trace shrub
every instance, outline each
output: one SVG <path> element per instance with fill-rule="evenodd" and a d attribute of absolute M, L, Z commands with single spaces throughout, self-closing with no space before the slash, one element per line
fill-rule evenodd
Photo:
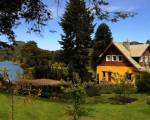
<path fill-rule="evenodd" d="M 150 104 L 150 96 L 146 97 L 146 102 L 149 106 Z"/>
<path fill-rule="evenodd" d="M 116 85 L 110 84 L 105 84 L 101 83 L 100 85 L 101 91 L 100 90 L 101 94 L 103 93 L 104 94 L 112 94 L 114 92 L 115 86 Z"/>
<path fill-rule="evenodd" d="M 141 92 L 145 92 L 150 93 L 150 73 L 146 72 L 143 72 L 142 77 L 141 79 L 137 80 L 136 84 L 137 88 L 138 91 Z"/>
<path fill-rule="evenodd" d="M 3 79 L 2 75 L 0 73 L 0 87 L 1 89 Z"/>
<path fill-rule="evenodd" d="M 100 85 L 96 84 L 92 84 L 92 82 L 90 85 L 90 82 L 87 86 L 86 84 L 86 94 L 91 97 L 94 96 L 99 96 L 100 94 L 101 89 Z"/>
<path fill-rule="evenodd" d="M 126 92 L 127 94 L 130 87 L 131 85 L 132 87 L 133 79 L 128 78 L 129 73 L 127 72 L 123 75 L 122 75 L 118 73 L 113 73 L 112 77 L 113 81 L 117 84 L 117 88 L 116 86 L 118 94 L 125 96 L 126 94 Z"/>
<path fill-rule="evenodd" d="M 83 105 L 85 102 L 85 96 L 86 96 L 84 87 L 83 86 L 81 83 L 77 83 L 75 84 L 71 84 L 70 87 L 69 86 L 66 90 L 66 93 L 69 94 L 70 98 L 71 106 L 68 111 L 69 113 L 69 115 L 71 115 L 73 119 L 74 120 L 80 119 L 78 118 L 85 113 L 85 109 L 84 109 Z"/>
<path fill-rule="evenodd" d="M 114 91 L 116 94 L 120 94 L 120 96 L 123 92 L 122 88 L 123 89 L 125 89 L 124 93 L 125 91 L 125 94 L 137 93 L 135 92 L 137 91 L 135 86 L 130 84 L 127 84 L 123 86 L 119 85 L 115 85 L 114 87 Z"/>
<path fill-rule="evenodd" d="M 122 91 L 123 87 L 119 84 L 102 84 L 102 83 L 98 86 L 100 86 L 100 93 L 103 94 L 101 93 L 106 94 L 110 94 L 114 93 L 118 94 L 122 94 L 123 89 Z M 136 87 L 132 85 L 127 84 L 125 85 L 124 86 L 126 90 L 125 93 L 127 94 L 131 93 L 135 93 L 136 91 Z"/>

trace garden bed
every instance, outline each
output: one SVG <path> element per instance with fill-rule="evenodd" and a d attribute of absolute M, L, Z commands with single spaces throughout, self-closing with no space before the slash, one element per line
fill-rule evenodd
<path fill-rule="evenodd" d="M 134 102 L 138 99 L 129 97 L 125 96 L 121 96 L 119 95 L 114 97 L 108 98 L 113 102 L 111 103 L 122 104 L 126 104 Z"/>

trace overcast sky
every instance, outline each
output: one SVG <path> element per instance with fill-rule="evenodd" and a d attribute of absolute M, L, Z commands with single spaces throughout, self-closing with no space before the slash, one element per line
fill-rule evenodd
<path fill-rule="evenodd" d="M 120 22 L 114 23 L 104 21 L 102 22 L 106 22 L 109 26 L 112 32 L 112 34 L 115 42 L 116 41 L 124 41 L 128 39 L 130 41 L 135 41 L 144 42 L 148 39 L 150 39 L 150 11 L 150 0 L 108 0 L 110 4 L 107 8 L 111 11 L 121 10 L 134 11 L 138 13 L 135 17 L 126 19 L 127 20 L 121 20 Z M 61 29 L 61 28 L 58 23 L 60 21 L 60 17 L 62 16 L 64 12 L 65 0 L 59 0 L 63 3 L 59 6 L 59 10 L 57 15 L 57 8 L 56 3 L 53 2 L 56 0 L 44 0 L 47 5 L 48 3 L 49 8 L 51 8 L 53 13 L 53 18 L 49 23 L 43 30 L 42 37 L 36 34 L 27 34 L 26 31 L 28 26 L 24 24 L 23 24 L 15 30 L 17 36 L 17 40 L 27 41 L 28 40 L 35 40 L 40 48 L 51 50 L 55 50 L 60 49 L 60 46 L 58 42 L 61 38 L 60 36 L 63 32 Z M 96 26 L 95 30 L 97 27 L 102 21 L 96 20 L 95 19 Z M 57 31 L 55 33 L 51 33 L 48 31 L 53 30 Z M 0 37 L 0 39 L 5 39 L 4 37 Z"/>

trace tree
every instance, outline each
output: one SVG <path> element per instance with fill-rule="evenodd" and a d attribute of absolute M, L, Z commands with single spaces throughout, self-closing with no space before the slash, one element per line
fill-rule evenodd
<path fill-rule="evenodd" d="M 29 29 L 29 31 L 40 32 L 41 32 L 40 30 L 42 26 L 46 25 L 47 21 L 51 19 L 51 13 L 47 6 L 47 5 L 44 4 L 43 0 L 1 0 L 0 3 L 0 35 L 7 35 L 9 40 L 14 41 L 15 39 L 15 34 L 13 28 L 21 24 L 21 20 L 24 20 L 27 24 L 32 23 L 32 25 Z"/>
<path fill-rule="evenodd" d="M 24 65 L 23 66 L 29 67 L 33 67 L 39 65 L 37 64 L 39 53 L 40 55 L 40 49 L 39 49 L 34 41 L 30 41 L 28 42 L 22 47 L 21 52 L 21 56 L 22 60 L 21 61 L 23 62 L 20 62 Z"/>
<path fill-rule="evenodd" d="M 136 41 L 132 41 L 131 43 L 130 41 L 130 45 L 134 45 L 143 44 L 141 43 Z"/>
<path fill-rule="evenodd" d="M 82 114 L 86 112 L 83 105 L 85 102 L 86 93 L 85 91 L 84 84 L 82 83 L 77 82 L 79 83 L 73 83 L 71 80 L 68 85 L 70 85 L 65 89 L 65 93 L 68 93 L 65 95 L 68 95 L 71 101 L 71 108 L 69 110 L 69 115 L 71 115 L 72 119 L 73 120 L 78 120 L 80 116 L 84 115 Z M 72 77 L 73 81 L 78 81 L 76 80 L 80 81 L 80 78 L 78 74 L 74 72 L 71 74 L 73 74 Z"/>
<path fill-rule="evenodd" d="M 92 61 L 93 66 L 95 66 L 95 64 L 98 59 L 99 55 L 103 52 L 104 52 L 104 51 L 107 47 L 112 41 L 113 40 L 111 31 L 108 25 L 104 23 L 103 23 L 99 25 L 96 32 L 94 40 L 93 48 Z"/>
<path fill-rule="evenodd" d="M 24 45 L 23 46 L 21 50 L 21 61 L 22 65 L 27 71 L 28 73 L 28 70 L 31 70 L 31 69 L 27 69 L 30 68 L 32 68 L 32 70 L 33 77 L 36 78 L 48 78 L 49 76 L 50 68 L 49 66 L 50 52 L 46 50 L 41 50 L 43 49 L 38 48 L 37 43 L 33 41 L 29 41 Z"/>
<path fill-rule="evenodd" d="M 124 75 L 122 75 L 118 73 L 113 73 L 112 75 L 112 79 L 115 84 L 116 84 L 116 89 L 117 87 L 116 92 L 119 93 L 120 96 L 124 96 L 125 98 L 127 91 L 128 91 L 130 87 L 134 87 L 133 84 L 133 79 L 130 79 L 128 78 L 129 74 L 127 71 Z"/>
<path fill-rule="evenodd" d="M 150 44 L 150 40 L 148 40 L 147 39 L 146 44 Z"/>
<path fill-rule="evenodd" d="M 18 27 L 22 22 L 23 21 L 29 25 L 29 32 L 33 31 L 34 32 L 41 32 L 41 28 L 47 24 L 47 23 L 51 18 L 51 12 L 47 5 L 44 2 L 44 0 L 1 0 L 0 3 L 0 35 L 6 35 L 11 42 L 15 40 L 15 38 L 14 27 Z M 136 14 L 134 12 L 126 11 L 120 11 L 110 12 L 103 9 L 103 6 L 106 6 L 110 4 L 106 1 L 108 0 L 89 0 L 85 2 L 87 3 L 89 2 L 93 11 L 93 12 L 100 20 L 104 19 L 109 21 L 116 22 L 122 18 L 123 19 L 130 17 L 132 17 Z M 59 0 L 55 0 L 58 7 L 59 9 L 59 4 L 61 4 L 61 1 Z"/>
<path fill-rule="evenodd" d="M 136 84 L 138 92 L 145 92 L 150 93 L 150 78 L 149 80 L 150 76 L 150 73 L 148 72 L 143 72 L 140 74 L 142 75 L 138 77 L 142 77 L 141 76 L 143 77 L 141 79 L 137 79 Z"/>
<path fill-rule="evenodd" d="M 73 1 L 75 0 L 70 0 L 67 4 L 66 10 L 65 13 L 62 18 L 60 24 L 64 32 L 64 33 L 62 36 L 62 40 L 58 42 L 62 45 L 63 50 L 63 54 L 64 60 L 66 64 L 69 67 L 70 73 L 73 72 L 77 72 L 82 80 L 86 80 L 90 79 L 86 66 L 87 66 L 89 57 L 89 50 L 88 50 L 91 46 L 91 41 L 92 43 L 91 36 L 91 35 L 93 31 L 93 16 L 90 11 L 88 7 L 87 9 L 84 0 L 79 0 Z M 79 9 L 76 9 L 77 8 Z"/>
<path fill-rule="evenodd" d="M 80 115 L 83 111 L 83 109 L 82 105 L 84 102 L 84 97 L 85 91 L 83 86 L 83 82 L 91 80 L 91 75 L 88 70 L 87 67 L 89 59 L 89 49 L 91 46 L 91 35 L 93 31 L 93 16 L 90 11 L 86 6 L 84 0 L 70 0 L 68 1 L 65 13 L 62 18 L 60 24 L 64 32 L 62 36 L 62 40 L 60 42 L 61 46 L 62 44 L 63 51 L 63 55 L 64 61 L 67 66 L 68 70 L 68 79 L 70 82 L 67 92 L 70 94 L 71 103 L 72 103 L 71 115 L 73 118 L 73 120 L 78 120 Z"/>

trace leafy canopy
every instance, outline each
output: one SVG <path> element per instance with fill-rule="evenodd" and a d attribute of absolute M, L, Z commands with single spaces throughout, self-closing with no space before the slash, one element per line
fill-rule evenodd
<path fill-rule="evenodd" d="M 9 40 L 14 41 L 15 39 L 14 27 L 16 27 L 21 24 L 21 21 L 25 21 L 30 26 L 28 32 L 32 32 L 30 31 L 37 32 L 41 32 L 41 29 L 43 25 L 44 27 L 51 18 L 51 12 L 47 5 L 44 2 L 44 0 L 0 0 L 0 35 L 5 35 L 7 36 Z M 132 17 L 136 14 L 134 12 L 126 11 L 121 11 L 111 12 L 104 10 L 102 6 L 106 6 L 109 5 L 108 1 L 106 0 L 89 0 L 85 2 L 88 3 L 93 11 L 93 12 L 100 20 L 104 19 L 109 21 L 116 22 L 122 18 L 123 19 L 130 17 Z M 52 0 L 55 1 L 58 6 L 58 11 L 59 9 L 59 5 L 62 4 L 60 0 Z"/>

